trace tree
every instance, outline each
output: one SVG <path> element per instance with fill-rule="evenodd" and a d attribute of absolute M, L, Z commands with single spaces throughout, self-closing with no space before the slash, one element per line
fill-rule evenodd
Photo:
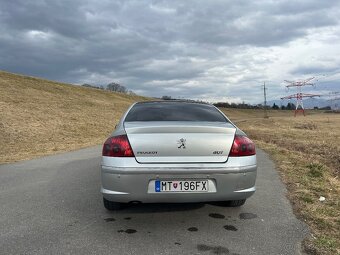
<path fill-rule="evenodd" d="M 233 108 L 250 109 L 258 109 L 263 108 L 262 104 L 256 105 L 251 105 L 244 102 L 240 103 L 234 103 L 222 102 L 214 103 L 214 105 L 217 107 L 229 108 Z"/>
<path fill-rule="evenodd" d="M 291 103 L 288 103 L 286 109 L 289 110 L 295 110 L 296 108 L 295 104 Z"/>
<path fill-rule="evenodd" d="M 160 99 L 165 100 L 171 100 L 171 96 L 165 96 L 167 95 L 161 97 L 163 98 Z"/>
<path fill-rule="evenodd" d="M 279 108 L 280 110 L 279 106 L 275 105 L 277 104 L 275 102 L 272 107 L 272 109 L 278 110 Z"/>
<path fill-rule="evenodd" d="M 98 89 L 102 89 L 102 85 L 101 87 L 95 86 L 97 85 L 93 85 L 86 83 L 82 84 L 83 87 L 93 88 Z"/>
<path fill-rule="evenodd" d="M 127 91 L 128 91 L 126 87 L 117 83 L 113 82 L 111 84 L 110 82 L 107 86 L 107 90 L 113 91 L 116 92 L 127 93 Z"/>

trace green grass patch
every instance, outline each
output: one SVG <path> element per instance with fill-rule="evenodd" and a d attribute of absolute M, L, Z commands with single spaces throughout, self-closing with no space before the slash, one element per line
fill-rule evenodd
<path fill-rule="evenodd" d="M 316 163 L 311 163 L 307 165 L 307 167 L 309 170 L 309 176 L 313 177 L 314 178 L 318 178 L 323 177 L 324 166 L 322 164 Z"/>

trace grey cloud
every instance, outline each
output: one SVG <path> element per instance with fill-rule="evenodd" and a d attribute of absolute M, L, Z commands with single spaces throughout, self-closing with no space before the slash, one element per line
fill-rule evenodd
<path fill-rule="evenodd" d="M 295 75 L 306 75 L 304 74 L 311 75 L 315 75 L 315 74 L 319 75 L 323 75 L 336 72 L 338 73 L 340 70 L 340 68 L 338 67 L 327 67 L 320 65 L 315 65 L 313 64 L 309 66 L 301 66 L 292 70 L 291 73 Z"/>
<path fill-rule="evenodd" d="M 130 88 L 146 95 L 160 96 L 167 93 L 197 98 L 201 95 L 213 98 L 225 93 L 234 97 L 240 96 L 253 102 L 258 90 L 257 86 L 248 86 L 251 80 L 266 80 L 265 68 L 276 56 L 256 59 L 254 55 L 261 48 L 285 47 L 290 43 L 309 35 L 311 29 L 333 27 L 338 27 L 339 19 L 337 13 L 340 5 L 335 1 L 300 1 L 294 4 L 290 1 L 196 1 L 84 1 L 80 0 L 66 1 L 35 1 L 13 0 L 0 2 L 0 69 L 74 83 L 90 82 L 100 84 L 110 81 L 118 81 Z M 305 67 L 301 66 L 292 71 L 292 75 L 311 73 L 321 68 Z"/>

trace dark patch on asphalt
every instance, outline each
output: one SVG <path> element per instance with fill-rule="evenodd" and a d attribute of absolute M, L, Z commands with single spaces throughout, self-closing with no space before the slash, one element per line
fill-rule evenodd
<path fill-rule="evenodd" d="M 180 246 L 181 244 L 182 243 L 176 242 L 173 244 Z"/>
<path fill-rule="evenodd" d="M 137 232 L 137 230 L 133 229 L 128 229 L 126 230 L 119 230 L 116 232 L 120 233 L 124 233 L 124 232 L 128 234 L 132 234 Z"/>
<path fill-rule="evenodd" d="M 76 222 L 68 224 L 69 227 L 75 226 L 74 225 L 78 222 Z"/>
<path fill-rule="evenodd" d="M 219 219 L 223 219 L 226 217 L 224 215 L 216 213 L 210 213 L 209 216 L 213 218 Z"/>
<path fill-rule="evenodd" d="M 200 245 L 197 245 L 197 249 L 200 251 L 210 251 L 214 254 L 229 254 L 229 249 L 225 248 L 227 247 L 217 246 L 210 246 L 202 244 L 198 244 Z"/>
<path fill-rule="evenodd" d="M 123 219 L 127 220 L 131 220 L 133 218 L 129 217 L 126 217 Z"/>
<path fill-rule="evenodd" d="M 137 232 L 137 230 L 133 229 L 128 229 L 124 231 L 126 232 L 124 233 L 132 234 Z"/>
<path fill-rule="evenodd" d="M 257 215 L 252 213 L 241 213 L 240 215 L 239 213 L 239 218 L 244 220 L 247 219 L 252 219 L 257 218 Z"/>
<path fill-rule="evenodd" d="M 197 232 L 198 230 L 199 229 L 195 227 L 191 227 L 187 229 L 188 231 L 193 232 Z"/>
<path fill-rule="evenodd" d="M 152 232 L 148 231 L 147 233 L 150 234 Z"/>
<path fill-rule="evenodd" d="M 225 224 L 224 229 L 231 231 L 237 231 L 238 230 L 235 226 L 231 225 L 226 225 Z"/>
<path fill-rule="evenodd" d="M 72 223 L 68 224 L 69 227 L 71 227 L 78 223 L 77 219 L 76 221 L 75 221 Z"/>
<path fill-rule="evenodd" d="M 212 247 L 210 246 L 205 245 L 201 244 L 199 245 L 197 245 L 197 249 L 200 251 L 208 251 L 212 249 Z"/>
<path fill-rule="evenodd" d="M 112 222 L 116 220 L 113 218 L 105 218 L 107 219 L 103 219 L 107 222 Z"/>

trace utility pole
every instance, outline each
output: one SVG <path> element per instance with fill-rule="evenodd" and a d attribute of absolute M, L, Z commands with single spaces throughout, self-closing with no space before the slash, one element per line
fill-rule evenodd
<path fill-rule="evenodd" d="M 267 112 L 267 104 L 266 93 L 267 87 L 266 89 L 265 80 L 263 84 L 264 99 L 264 118 L 269 118 Z"/>

